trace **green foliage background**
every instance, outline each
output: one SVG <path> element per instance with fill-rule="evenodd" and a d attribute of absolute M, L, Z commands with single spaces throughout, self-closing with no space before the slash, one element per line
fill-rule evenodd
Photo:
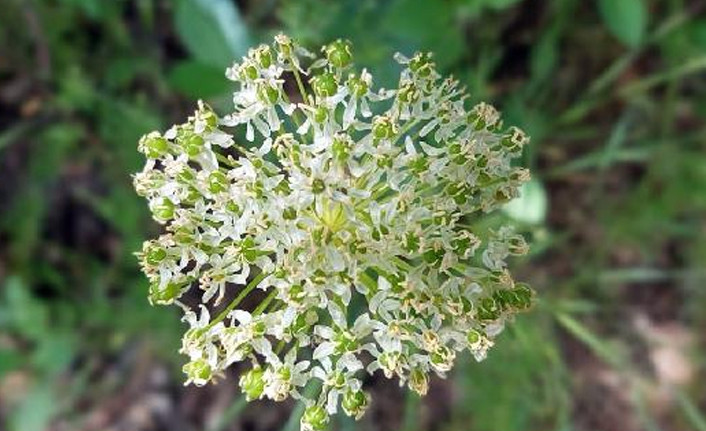
<path fill-rule="evenodd" d="M 222 69 L 253 45 L 282 30 L 312 47 L 340 37 L 353 40 L 357 64 L 373 69 L 379 85 L 393 86 L 398 72 L 391 55 L 431 49 L 440 68 L 465 83 L 473 100 L 490 100 L 502 110 L 507 122 L 520 125 L 534 138 L 523 159 L 536 178 L 504 214 L 531 238 L 533 252 L 513 269 L 539 291 L 539 305 L 505 332 L 487 361 L 478 365 L 464 358 L 448 382 L 434 382 L 431 400 L 398 393 L 358 424 L 341 419 L 339 429 L 466 430 L 706 430 L 706 289 L 706 2 L 685 0 L 240 0 L 0 0 L 0 430 L 33 431 L 48 429 L 91 429 L 90 417 L 125 388 L 144 357 L 169 369 L 168 398 L 198 396 L 180 389 L 179 316 L 166 309 L 151 309 L 146 302 L 146 284 L 132 253 L 157 230 L 144 203 L 132 190 L 130 176 L 143 162 L 135 147 L 141 134 L 182 120 L 200 96 L 222 110 L 228 109 L 230 88 Z M 237 392 L 211 417 L 184 415 L 184 429 L 239 429 L 245 407 Z M 297 418 L 287 421 L 292 405 L 283 406 L 285 420 L 257 424 L 254 429 L 293 428 Z M 680 360 L 659 363 L 661 348 Z M 664 367 L 683 373 L 677 379 L 664 374 Z"/>

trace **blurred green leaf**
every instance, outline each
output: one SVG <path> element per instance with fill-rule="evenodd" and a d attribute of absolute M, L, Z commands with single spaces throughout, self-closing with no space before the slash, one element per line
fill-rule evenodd
<path fill-rule="evenodd" d="M 111 151 L 110 156 L 116 156 L 121 163 L 121 176 L 127 181 L 129 173 L 139 170 L 143 161 L 142 155 L 135 150 L 140 136 L 153 130 L 158 130 L 163 124 L 157 110 L 150 106 L 146 102 L 138 103 L 128 100 L 122 100 L 104 97 L 99 105 L 98 113 L 100 117 L 99 132 L 102 138 L 110 145 Z"/>
<path fill-rule="evenodd" d="M 172 88 L 191 98 L 208 98 L 221 95 L 227 92 L 231 86 L 229 82 L 225 77 L 222 68 L 216 67 L 196 61 L 187 60 L 179 63 L 170 70 L 167 79 Z"/>
<path fill-rule="evenodd" d="M 25 364 L 26 360 L 20 352 L 3 348 L 0 352 L 0 377 L 11 371 L 20 367 Z"/>
<path fill-rule="evenodd" d="M 32 340 L 37 340 L 43 338 L 46 334 L 48 322 L 48 311 L 45 305 L 34 297 L 21 278 L 16 276 L 12 276 L 7 279 L 4 286 L 4 301 L 9 319 L 8 325 L 21 335 Z"/>
<path fill-rule="evenodd" d="M 62 0 L 62 3 L 67 6 L 76 7 L 78 8 L 89 17 L 93 19 L 97 19 L 102 17 L 104 10 L 103 6 L 106 4 L 101 0 Z"/>
<path fill-rule="evenodd" d="M 48 384 L 40 384 L 32 389 L 27 396 L 23 399 L 18 408 L 11 410 L 9 431 L 45 431 L 49 422 L 58 409 L 58 401 Z"/>
<path fill-rule="evenodd" d="M 205 63 L 215 67 L 224 67 L 245 54 L 250 46 L 250 40 L 247 28 L 234 2 L 227 0 L 179 0 L 175 15 L 175 23 L 177 31 L 181 39 L 193 57 Z"/>
<path fill-rule="evenodd" d="M 520 2 L 522 0 L 460 0 L 468 8 L 468 12 L 473 15 L 477 15 L 481 13 L 485 9 L 502 10 L 512 6 Z"/>
<path fill-rule="evenodd" d="M 414 51 L 404 53 L 411 56 L 416 50 L 433 51 L 438 64 L 442 67 L 446 67 L 454 63 L 462 55 L 464 47 L 463 36 L 461 29 L 455 19 L 454 9 L 442 2 L 422 0 L 398 0 L 391 3 L 390 9 L 386 13 L 383 25 L 389 34 L 397 40 L 392 51 L 403 50 L 405 44 L 410 45 L 407 49 Z"/>
<path fill-rule="evenodd" d="M 49 375 L 53 375 L 62 371 L 69 365 L 74 355 L 75 345 L 75 339 L 69 334 L 52 331 L 51 335 L 43 338 L 38 345 L 32 356 L 33 365 Z"/>
<path fill-rule="evenodd" d="M 566 396 L 569 390 L 562 379 L 565 365 L 553 334 L 546 328 L 549 323 L 547 316 L 537 312 L 522 316 L 496 339 L 496 344 L 486 360 L 479 363 L 467 358 L 460 360 L 456 373 L 460 387 L 459 398 L 454 404 L 456 413 L 459 417 L 459 425 L 449 429 L 484 431 L 525 431 L 533 428 L 529 423 L 541 410 L 555 420 L 565 415 L 570 406 Z M 499 382 L 512 382 L 512 384 L 499 384 Z"/>
<path fill-rule="evenodd" d="M 648 16 L 646 6 L 643 0 L 598 0 L 599 11 L 606 27 L 610 30 L 615 37 L 628 46 L 635 47 L 643 41 L 648 21 Z"/>
<path fill-rule="evenodd" d="M 702 52 L 706 52 L 706 18 L 702 18 L 693 21 L 690 27 L 690 30 L 692 38 L 695 42 Z"/>
<path fill-rule="evenodd" d="M 557 319 L 564 328 L 593 351 L 594 354 L 609 364 L 615 367 L 620 367 L 625 363 L 623 353 L 615 344 L 608 341 L 596 334 L 586 325 L 568 314 L 562 313 L 556 313 Z"/>
<path fill-rule="evenodd" d="M 683 390 L 676 390 L 676 396 L 677 402 L 687 418 L 696 431 L 706 431 L 706 413 L 700 410 L 699 408 Z"/>
<path fill-rule="evenodd" d="M 535 179 L 532 179 L 521 187 L 519 197 L 506 204 L 503 209 L 508 216 L 522 223 L 537 224 L 543 223 L 546 217 L 547 209 L 547 194 L 541 182 Z"/>
<path fill-rule="evenodd" d="M 533 46 L 530 65 L 532 78 L 532 82 L 539 82 L 549 78 L 557 63 L 558 55 L 558 31 L 545 31 L 542 35 L 538 42 Z"/>

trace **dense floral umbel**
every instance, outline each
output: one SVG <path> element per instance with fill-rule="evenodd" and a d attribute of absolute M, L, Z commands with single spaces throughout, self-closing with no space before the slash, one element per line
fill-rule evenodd
<path fill-rule="evenodd" d="M 510 316 L 531 306 L 533 291 L 525 285 L 514 282 L 506 268 L 505 258 L 528 251 L 524 239 L 507 228 L 486 231 L 470 227 L 480 215 L 493 210 L 518 195 L 518 187 L 530 177 L 526 169 L 511 166 L 529 140 L 519 128 L 504 128 L 497 110 L 483 102 L 470 108 L 456 81 L 440 77 L 429 54 L 394 57 L 403 66 L 397 90 L 374 89 L 372 74 L 354 69 L 350 43 L 339 40 L 323 48 L 320 59 L 281 34 L 271 46 L 258 46 L 225 73 L 240 86 L 233 96 L 235 111 L 221 118 L 202 102 L 186 123 L 172 127 L 165 133 L 153 132 L 140 139 L 139 148 L 147 157 L 145 169 L 134 177 L 136 191 L 147 199 L 155 220 L 165 225 L 166 234 L 145 243 L 139 259 L 151 283 L 149 295 L 151 303 L 179 305 L 190 328 L 184 335 L 182 352 L 190 358 L 184 369 L 190 384 L 203 385 L 217 378 L 231 363 L 244 361 L 252 364 L 239 381 L 249 400 L 265 397 L 278 401 L 291 397 L 304 399 L 307 406 L 301 423 L 304 430 L 321 430 L 339 409 L 356 419 L 362 416 L 370 401 L 360 382 L 364 374 L 379 371 L 422 395 L 427 392 L 430 372 L 443 377 L 452 369 L 456 355 L 465 349 L 481 361 Z M 320 381 L 318 392 L 302 389 L 313 381 Z M 238 142 L 227 130 L 234 130 L 248 142 Z M 251 307 L 239 307 L 246 296 Z"/>

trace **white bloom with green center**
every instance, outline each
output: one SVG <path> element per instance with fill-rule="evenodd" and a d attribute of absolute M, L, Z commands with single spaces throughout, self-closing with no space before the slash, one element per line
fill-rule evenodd
<path fill-rule="evenodd" d="M 266 397 L 279 401 L 292 397 L 305 401 L 302 429 L 321 430 L 338 410 L 358 419 L 371 402 L 361 385 L 364 374 L 379 371 L 421 394 L 427 393 L 430 373 L 445 377 L 460 352 L 467 350 L 478 360 L 484 359 L 507 320 L 532 304 L 533 290 L 513 280 L 505 263 L 509 256 L 526 254 L 528 244 L 508 227 L 477 223 L 482 215 L 515 198 L 530 172 L 512 164 L 530 139 L 516 127 L 504 128 L 499 112 L 484 102 L 471 107 L 456 80 L 440 77 L 429 53 L 394 57 L 403 66 L 396 90 L 376 90 L 372 73 L 355 70 L 351 43 L 339 40 L 325 46 L 319 59 L 282 34 L 272 46 L 258 46 L 225 73 L 240 86 L 233 96 L 234 111 L 221 117 L 200 101 L 194 116 L 164 133 L 152 132 L 140 139 L 138 149 L 148 157 L 143 171 L 134 176 L 136 191 L 147 199 L 154 217 L 167 231 L 159 238 L 145 243 L 138 257 L 151 283 L 149 297 L 151 303 L 180 305 L 190 328 L 184 336 L 182 351 L 190 360 L 184 367 L 188 383 L 203 385 L 219 377 L 234 362 L 248 361 L 253 367 L 241 375 L 240 384 L 248 400 Z M 321 390 L 312 398 L 304 387 L 318 380 Z"/>

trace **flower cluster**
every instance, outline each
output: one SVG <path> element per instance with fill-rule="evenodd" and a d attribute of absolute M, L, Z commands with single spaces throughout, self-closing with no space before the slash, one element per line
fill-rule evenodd
<path fill-rule="evenodd" d="M 427 392 L 430 373 L 443 377 L 452 369 L 456 355 L 465 350 L 481 361 L 508 319 L 531 305 L 534 292 L 524 284 L 514 282 L 505 265 L 507 256 L 527 253 L 525 240 L 508 228 L 474 228 L 479 216 L 513 199 L 530 172 L 511 164 L 530 140 L 519 128 L 504 128 L 498 112 L 485 102 L 470 107 L 456 80 L 441 78 L 429 53 L 394 57 L 403 67 L 395 90 L 375 89 L 371 73 L 355 70 L 350 42 L 338 40 L 323 48 L 321 57 L 312 54 L 282 34 L 270 45 L 258 46 L 225 74 L 238 84 L 232 113 L 221 117 L 202 102 L 186 123 L 142 137 L 138 149 L 147 156 L 146 166 L 133 178 L 137 192 L 148 200 L 154 219 L 165 226 L 165 234 L 144 244 L 139 260 L 150 281 L 149 300 L 155 304 L 178 304 L 190 328 L 184 335 L 182 352 L 190 358 L 184 369 L 190 384 L 203 385 L 217 378 L 235 361 L 252 364 L 240 377 L 240 385 L 249 400 L 265 397 L 277 401 L 293 397 L 307 403 L 301 422 L 303 430 L 321 430 L 338 410 L 359 419 L 370 403 L 361 378 L 378 370 L 422 395 Z M 245 139 L 237 139 L 227 130 L 238 131 Z M 318 391 L 302 390 L 313 383 Z"/>

